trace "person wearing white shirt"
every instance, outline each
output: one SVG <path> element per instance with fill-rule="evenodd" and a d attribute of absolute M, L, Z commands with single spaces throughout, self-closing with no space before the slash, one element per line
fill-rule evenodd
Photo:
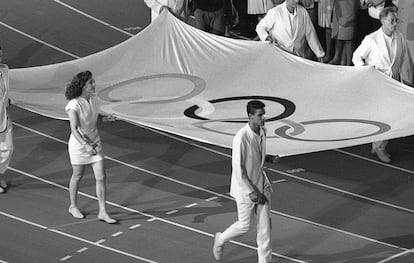
<path fill-rule="evenodd" d="M 402 34 L 396 30 L 398 21 L 396 8 L 392 7 L 386 7 L 380 12 L 379 17 L 382 25 L 381 28 L 365 37 L 359 47 L 354 51 L 352 61 L 355 66 L 360 66 L 371 65 L 381 72 L 399 81 L 400 81 L 412 86 L 413 80 L 413 71 L 412 73 L 413 64 L 408 49 L 406 40 Z M 391 156 L 386 152 L 386 148 L 388 141 L 381 141 L 372 143 L 372 153 L 376 155 L 380 161 L 387 163 L 391 163 Z"/>
<path fill-rule="evenodd" d="M 179 16 L 183 13 L 185 8 L 186 2 L 186 0 L 143 0 L 146 4 L 151 10 L 151 22 L 153 22 L 161 13 L 164 9 L 168 9 L 172 14 Z"/>
<path fill-rule="evenodd" d="M 3 59 L 3 51 L 1 46 L 0 49 L 0 195 L 7 192 L 8 185 L 5 179 L 5 173 L 8 168 L 13 152 L 14 148 L 13 139 L 13 127 L 12 122 L 9 115 L 9 108 L 10 104 L 9 95 L 9 69 L 7 65 L 2 63 Z"/>
<path fill-rule="evenodd" d="M 256 27 L 256 31 L 261 41 L 269 41 L 276 44 L 277 46 L 286 51 L 301 57 L 305 57 L 306 44 L 305 40 L 320 62 L 325 55 L 318 38 L 315 30 L 308 13 L 304 7 L 298 5 L 299 0 L 286 0 L 285 2 L 269 10 L 265 17 L 260 21 Z"/>
<path fill-rule="evenodd" d="M 235 198 L 238 214 L 238 220 L 223 232 L 216 233 L 213 249 L 213 255 L 218 262 L 222 259 L 224 243 L 234 238 L 242 235 L 248 232 L 252 222 L 253 214 L 256 218 L 257 225 L 258 263 L 270 263 L 272 255 L 271 236 L 270 204 L 272 188 L 269 180 L 266 175 L 263 167 L 265 161 L 275 163 L 279 157 L 265 154 L 266 148 L 265 109 L 265 104 L 257 100 L 248 101 L 247 110 L 249 120 L 247 125 L 246 125 L 238 131 L 233 140 L 232 155 L 232 176 L 230 190 L 230 195 Z"/>

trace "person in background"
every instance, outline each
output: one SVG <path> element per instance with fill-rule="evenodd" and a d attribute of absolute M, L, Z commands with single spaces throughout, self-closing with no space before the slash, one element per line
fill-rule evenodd
<path fill-rule="evenodd" d="M 325 39 L 325 47 L 326 53 L 324 59 L 323 57 L 323 62 L 326 63 L 330 61 L 332 59 L 334 42 L 332 39 L 332 22 L 333 6 L 334 0 L 320 0 L 318 4 L 318 26 L 324 31 Z"/>
<path fill-rule="evenodd" d="M 247 11 L 249 15 L 256 15 L 259 21 L 262 19 L 267 12 L 269 10 L 275 6 L 275 5 L 272 1 L 268 0 L 248 0 L 247 3 Z"/>
<path fill-rule="evenodd" d="M 13 128 L 11 120 L 9 113 L 9 108 L 10 102 L 8 94 L 9 90 L 8 65 L 2 63 L 3 59 L 3 50 L 0 46 L 0 194 L 6 193 L 8 185 L 5 179 L 5 173 L 9 165 L 12 155 L 14 149 L 13 138 Z"/>
<path fill-rule="evenodd" d="M 237 206 L 238 220 L 230 226 L 222 233 L 216 233 L 213 248 L 213 252 L 214 258 L 218 261 L 222 260 L 224 246 L 226 242 L 236 237 L 243 235 L 249 231 L 254 216 L 257 224 L 258 263 L 270 263 L 272 255 L 271 234 L 270 205 L 272 188 L 270 182 L 265 173 L 264 166 L 265 161 L 273 163 L 279 159 L 279 156 L 266 155 L 266 141 L 265 116 L 265 104 L 257 100 L 248 101 L 247 107 L 248 123 L 238 131 L 233 140 L 232 153 L 232 174 L 230 190 L 230 195 L 235 198 Z"/>
<path fill-rule="evenodd" d="M 285 2 L 269 10 L 265 17 L 257 24 L 256 31 L 260 39 L 260 40 L 272 43 L 286 51 L 301 57 L 305 57 L 306 46 L 305 43 L 307 42 L 309 46 L 320 62 L 325 55 L 308 13 L 304 7 L 298 5 L 299 0 L 286 0 Z"/>
<path fill-rule="evenodd" d="M 224 2 L 227 0 L 192 0 L 193 5 L 195 9 L 194 14 L 196 25 L 197 28 L 207 32 L 212 33 L 218 35 L 224 36 L 225 32 L 224 7 Z"/>
<path fill-rule="evenodd" d="M 402 33 L 405 37 L 407 40 L 409 52 L 411 56 L 412 61 L 414 61 L 414 1 L 412 0 L 399 0 L 399 1 L 395 3 L 397 5 L 398 9 L 398 13 L 400 21 L 397 26 L 398 31 Z"/>
<path fill-rule="evenodd" d="M 334 0 L 334 4 L 332 20 L 332 38 L 336 40 L 335 43 L 335 52 L 334 56 L 330 62 L 329 60 L 329 64 L 338 65 L 346 65 L 351 66 L 352 64 L 353 40 L 355 36 L 356 29 L 357 15 L 357 10 L 359 6 L 359 0 Z"/>
<path fill-rule="evenodd" d="M 76 74 L 66 89 L 65 96 L 68 102 L 65 108 L 69 118 L 71 133 L 68 144 L 69 156 L 73 171 L 70 181 L 69 187 L 70 199 L 70 206 L 68 211 L 74 218 L 85 218 L 78 208 L 77 199 L 80 180 L 82 179 L 87 165 L 92 166 L 96 181 L 96 191 L 99 208 L 98 219 L 112 225 L 118 221 L 109 216 L 106 210 L 106 177 L 104 165 L 104 156 L 100 139 L 97 128 L 97 122 L 99 114 L 98 100 L 95 91 L 95 81 L 90 71 L 85 71 Z"/>
<path fill-rule="evenodd" d="M 398 21 L 397 12 L 394 7 L 386 7 L 380 12 L 379 17 L 382 25 L 380 29 L 366 36 L 359 47 L 354 52 L 352 60 L 355 66 L 359 66 L 370 65 L 375 67 L 379 71 L 399 81 L 401 81 L 411 86 L 413 82 L 413 64 L 408 49 L 406 40 L 403 35 L 396 30 Z M 391 163 L 391 155 L 386 151 L 386 147 L 389 141 L 378 141 L 373 143 L 372 144 L 372 154 L 376 155 L 380 161 L 387 163 Z"/>
<path fill-rule="evenodd" d="M 308 13 L 311 20 L 312 24 L 318 35 L 317 29 L 318 24 L 317 17 L 317 9 L 318 3 L 313 0 L 299 0 L 299 4 L 305 8 Z M 315 60 L 315 58 L 314 54 L 308 45 L 306 41 L 305 44 L 306 46 L 305 51 L 305 55 L 304 57 L 311 60 Z"/>
<path fill-rule="evenodd" d="M 151 22 L 153 22 L 162 12 L 165 9 L 169 10 L 171 13 L 179 17 L 183 15 L 186 7 L 187 1 L 188 0 L 143 0 L 146 4 L 151 10 Z"/>

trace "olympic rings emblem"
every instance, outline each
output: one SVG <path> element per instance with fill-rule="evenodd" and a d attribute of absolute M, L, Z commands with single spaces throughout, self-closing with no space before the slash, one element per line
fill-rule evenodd
<path fill-rule="evenodd" d="M 282 98 L 267 96 L 239 96 L 235 97 L 230 97 L 215 99 L 207 102 L 211 104 L 222 103 L 241 100 L 261 100 L 273 102 L 281 105 L 283 109 L 281 113 L 275 116 L 266 119 L 266 123 L 277 122 L 283 123 L 284 125 L 275 129 L 272 136 L 268 136 L 268 138 L 282 138 L 299 141 L 308 142 L 332 142 L 358 139 L 378 135 L 387 132 L 392 128 L 389 125 L 384 123 L 375 121 L 358 119 L 326 119 L 298 122 L 286 119 L 295 113 L 296 107 L 292 101 Z M 206 82 L 202 78 L 191 75 L 174 73 L 168 74 L 159 74 L 135 78 L 120 82 L 105 88 L 99 92 L 99 97 L 103 100 L 109 102 L 108 109 L 114 111 L 119 105 L 134 104 L 158 104 L 171 103 L 189 100 L 203 92 L 206 86 Z M 132 96 L 127 99 L 117 99 L 111 98 L 111 93 L 116 91 L 120 94 L 119 89 L 137 82 L 141 82 L 150 80 L 165 79 L 169 78 L 187 80 L 192 83 L 191 89 L 178 96 L 170 96 L 147 98 L 143 98 L 140 96 Z M 306 132 L 306 126 L 325 123 L 355 123 L 369 125 L 376 127 L 376 130 L 367 134 L 346 138 L 330 139 L 310 139 L 297 137 Z M 199 120 L 199 121 L 193 124 L 195 127 L 219 134 L 232 136 L 234 133 L 207 127 L 208 123 L 231 123 L 235 124 L 246 123 L 246 118 L 241 117 L 235 118 L 210 119 L 196 114 L 200 108 L 197 104 L 184 109 L 184 115 L 189 118 Z M 130 115 L 125 112 L 124 115 Z"/>
<path fill-rule="evenodd" d="M 185 100 L 194 97 L 202 92 L 205 88 L 206 84 L 203 79 L 193 75 L 173 73 L 167 74 L 161 74 L 153 75 L 130 79 L 107 87 L 99 92 L 99 96 L 102 100 L 115 103 L 118 102 L 122 102 L 122 104 L 156 104 L 171 103 Z M 193 87 L 191 91 L 183 95 L 178 97 L 165 99 L 155 100 L 144 100 L 139 96 L 130 97 L 128 100 L 123 100 L 113 99 L 110 97 L 110 93 L 122 87 L 136 82 L 140 82 L 150 80 L 162 79 L 164 78 L 169 78 L 182 79 L 187 80 L 193 83 Z"/>
<path fill-rule="evenodd" d="M 330 142 L 343 141 L 363 138 L 378 135 L 387 132 L 392 128 L 387 124 L 383 123 L 374 121 L 357 119 L 326 119 L 324 120 L 316 120 L 310 121 L 300 122 L 299 126 L 302 126 L 303 130 L 302 128 L 300 132 L 295 131 L 294 126 L 283 126 L 275 130 L 274 133 L 279 136 L 286 139 L 301 141 L 308 142 Z M 295 137 L 288 134 L 287 131 L 293 127 L 294 129 L 292 133 L 296 135 L 303 133 L 304 129 L 303 126 L 315 124 L 324 123 L 360 123 L 375 126 L 379 129 L 378 130 L 370 134 L 352 137 L 348 138 L 324 140 L 310 139 L 304 139 Z"/>
<path fill-rule="evenodd" d="M 284 107 L 284 111 L 280 114 L 265 120 L 268 122 L 275 121 L 281 119 L 287 118 L 293 114 L 295 110 L 295 104 L 292 102 L 286 99 L 274 97 L 264 96 L 240 96 L 238 97 L 231 97 L 212 100 L 208 101 L 213 104 L 216 103 L 231 101 L 236 100 L 266 100 L 278 103 Z M 200 108 L 196 105 L 195 105 L 188 108 L 184 111 L 184 115 L 190 118 L 209 121 L 209 119 L 199 116 L 195 112 Z M 223 122 L 238 123 L 244 123 L 246 120 L 222 120 Z"/>
<path fill-rule="evenodd" d="M 358 119 L 332 119 L 318 120 L 299 122 L 299 123 L 286 119 L 294 113 L 296 107 L 294 103 L 286 99 L 266 96 L 241 96 L 237 97 L 231 97 L 212 100 L 209 101 L 211 104 L 236 100 L 252 100 L 254 99 L 272 101 L 280 104 L 284 107 L 284 111 L 279 115 L 266 119 L 266 123 L 277 121 L 287 124 L 274 130 L 274 134 L 278 136 L 268 136 L 268 138 L 282 138 L 299 141 L 308 142 L 332 142 L 358 139 L 378 135 L 387 132 L 392 128 L 389 125 L 384 123 L 375 121 Z M 378 129 L 377 130 L 368 134 L 346 138 L 334 139 L 307 139 L 296 137 L 297 136 L 304 133 L 306 130 L 305 125 L 323 124 L 321 123 L 353 123 L 366 124 L 374 126 Z M 202 129 L 224 135 L 234 135 L 234 134 L 206 127 L 206 124 L 216 122 L 241 123 L 245 123 L 247 120 L 240 118 L 218 119 L 210 119 L 196 115 L 196 111 L 200 108 L 196 105 L 187 108 L 184 112 L 185 116 L 195 119 L 202 120 L 192 125 Z"/>

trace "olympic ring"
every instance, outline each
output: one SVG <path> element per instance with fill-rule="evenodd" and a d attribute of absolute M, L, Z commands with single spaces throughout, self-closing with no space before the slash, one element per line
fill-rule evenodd
<path fill-rule="evenodd" d="M 321 123 L 333 123 L 338 122 L 359 123 L 372 125 L 378 127 L 378 131 L 365 135 L 348 138 L 341 139 L 323 140 L 304 139 L 293 137 L 287 134 L 287 131 L 292 128 L 288 126 L 283 126 L 275 130 L 274 133 L 279 136 L 283 138 L 288 139 L 300 141 L 313 142 L 330 142 L 343 141 L 363 138 L 373 136 L 384 133 L 390 130 L 391 126 L 387 124 L 379 122 L 367 120 L 355 119 L 328 119 L 324 120 L 317 120 L 301 122 L 300 124 L 305 125 L 309 125 Z"/>
<path fill-rule="evenodd" d="M 186 74 L 172 73 L 167 74 L 160 74 L 141 77 L 130 79 L 113 85 L 105 88 L 98 93 L 98 95 L 101 99 L 105 101 L 114 103 L 118 102 L 122 102 L 132 104 L 154 104 L 169 103 L 181 101 L 191 98 L 201 93 L 205 89 L 206 83 L 202 78 L 195 76 Z M 132 97 L 127 100 L 118 100 L 110 98 L 109 93 L 121 87 L 132 83 L 137 82 L 155 79 L 159 79 L 161 78 L 176 78 L 181 79 L 188 80 L 193 83 L 194 87 L 191 91 L 184 95 L 176 98 L 172 98 L 160 100 L 138 101 L 143 98 L 138 96 Z"/>
<path fill-rule="evenodd" d="M 236 97 L 230 97 L 212 100 L 208 101 L 213 104 L 217 103 L 236 100 L 252 100 L 256 99 L 261 100 L 266 100 L 278 103 L 284 107 L 284 111 L 280 114 L 271 118 L 267 119 L 266 118 L 266 122 L 270 122 L 289 117 L 294 113 L 296 107 L 294 103 L 286 99 L 274 97 L 266 96 L 240 96 Z M 195 105 L 188 108 L 184 111 L 184 115 L 190 118 L 207 121 L 211 120 L 200 116 L 195 113 L 199 108 L 199 106 Z M 247 121 L 241 120 L 226 120 L 221 122 L 238 123 L 244 123 Z"/>
<path fill-rule="evenodd" d="M 206 130 L 212 132 L 224 135 L 234 136 L 237 133 L 230 133 L 205 127 L 205 123 L 206 124 L 214 122 L 222 122 L 245 123 L 243 124 L 247 123 L 247 120 L 246 119 L 238 121 L 235 121 L 235 119 L 243 119 L 241 118 L 234 118 L 230 119 L 224 119 L 208 120 L 197 122 L 192 125 L 196 126 L 198 128 Z M 269 139 L 280 138 L 277 136 L 271 136 L 267 135 L 266 137 Z"/>

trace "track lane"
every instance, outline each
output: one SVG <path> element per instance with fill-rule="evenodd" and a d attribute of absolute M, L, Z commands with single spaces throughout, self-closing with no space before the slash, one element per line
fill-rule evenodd
<path fill-rule="evenodd" d="M 209 225 L 210 223 L 211 225 L 210 220 L 215 222 L 214 225 L 217 225 L 213 228 L 219 229 L 223 227 L 223 223 L 225 225 L 227 224 L 222 222 L 226 222 L 229 224 L 233 219 L 231 219 L 231 215 L 235 216 L 234 215 L 234 210 L 232 213 L 230 209 L 230 218 L 224 217 L 228 220 L 224 221 L 221 214 L 226 212 L 221 209 L 217 210 L 220 212 L 217 215 L 212 212 L 213 211 L 212 209 L 209 213 L 207 209 L 195 209 L 193 207 L 192 212 L 190 210 L 186 213 L 184 215 L 179 213 L 175 215 L 174 214 L 174 218 L 183 217 L 180 222 L 185 223 L 183 224 L 188 224 L 188 221 L 190 221 L 194 220 L 194 213 L 197 214 L 203 212 L 201 213 L 206 214 L 208 215 L 209 221 Z M 181 196 L 193 196 L 193 197 L 197 194 L 192 194 L 188 195 L 188 189 L 187 191 L 180 193 L 178 193 L 178 196 L 174 198 L 169 198 L 168 196 L 160 199 L 158 197 L 158 201 L 155 201 L 155 204 L 160 201 L 162 202 L 160 204 L 164 205 L 164 202 L 172 201 Z M 155 186 L 152 182 L 151 187 L 152 188 L 156 187 L 150 191 L 153 191 L 158 188 L 164 191 L 167 191 L 164 189 L 173 189 L 173 186 L 169 186 L 163 187 L 161 182 L 158 179 L 153 182 L 157 182 Z M 161 213 L 163 213 L 167 212 L 176 208 L 178 203 L 173 203 L 174 206 L 170 207 L 163 207 L 165 206 L 157 207 L 156 206 L 155 211 L 159 213 L 160 212 L 158 208 L 162 208 Z M 146 208 L 150 208 L 154 209 L 154 204 L 151 200 L 145 201 L 145 194 L 144 194 L 142 202 L 149 206 Z M 334 242 L 329 242 L 329 244 L 333 244 L 336 242 L 340 242 L 335 246 L 341 246 L 341 245 L 344 241 L 343 237 L 340 238 L 332 238 L 336 241 Z M 54 152 L 59 150 L 54 148 L 57 146 L 55 146 L 51 146 L 55 144 L 51 142 L 46 144 L 50 145 L 47 147 Z M 42 153 L 41 155 L 38 151 L 37 156 L 39 156 L 43 159 L 48 160 L 52 157 L 45 156 Z M 48 126 L 52 128 L 52 130 L 56 131 L 60 129 L 53 128 L 53 125 L 48 125 L 44 123 L 41 122 L 41 126 Z M 93 181 L 86 185 L 89 185 L 91 193 L 93 194 Z M 48 176 L 46 170 L 44 171 L 38 171 L 41 173 L 40 176 Z M 280 224 L 278 223 L 285 220 L 282 218 L 278 218 L 277 216 L 277 218 L 273 220 L 279 222 L 276 224 Z M 314 239 L 310 238 L 312 242 L 307 242 L 310 243 L 315 243 L 316 241 L 320 242 L 319 238 Z M 108 171 L 112 174 L 111 170 L 114 169 L 119 170 L 119 168 L 115 167 L 109 167 Z M 366 242 L 355 239 L 359 241 L 350 242 L 355 244 L 360 242 L 362 243 L 366 243 Z M 280 236 L 280 232 L 275 232 L 274 235 L 275 237 Z M 127 194 L 128 193 L 138 192 L 136 191 L 130 190 L 126 190 Z M 302 239 L 310 241 L 309 240 L 309 236 L 307 237 L 302 237 Z M 187 201 L 187 204 L 190 203 L 194 202 L 196 200 L 192 199 L 194 200 Z M 58 146 L 57 147 L 61 148 L 60 151 L 65 150 L 64 146 L 62 147 Z M 336 235 L 331 233 L 330 232 L 329 236 L 335 237 Z M 279 242 L 281 241 L 276 238 L 275 243 L 281 243 Z M 303 227 L 296 227 L 293 229 L 303 229 Z M 121 189 L 123 188 L 122 185 L 118 185 L 120 190 Z M 321 232 L 321 230 L 317 228 L 317 232 Z M 291 243 L 287 248 L 291 249 Z M 33 121 L 33 118 L 29 118 L 27 119 Z M 296 222 L 295 222 L 294 225 L 301 224 Z M 105 145 L 105 149 L 108 149 L 107 145 Z M 62 157 L 64 162 L 66 157 Z M 314 235 L 318 236 L 318 234 L 314 232 Z M 130 142 L 130 144 L 134 144 L 134 142 Z M 145 193 L 148 191 L 144 190 L 143 192 Z M 249 235 L 245 238 L 249 239 Z M 40 163 L 40 160 L 38 160 L 37 163 Z M 33 160 L 34 157 L 29 158 Z M 215 220 L 214 217 L 218 217 Z M 104 138 L 104 142 L 106 141 Z M 250 236 L 250 238 L 254 238 L 252 237 Z M 142 189 L 142 187 L 139 188 Z M 204 217 L 204 215 L 201 216 Z M 325 235 L 327 234 L 322 234 Z M 359 252 L 362 253 L 364 252 Z"/>

